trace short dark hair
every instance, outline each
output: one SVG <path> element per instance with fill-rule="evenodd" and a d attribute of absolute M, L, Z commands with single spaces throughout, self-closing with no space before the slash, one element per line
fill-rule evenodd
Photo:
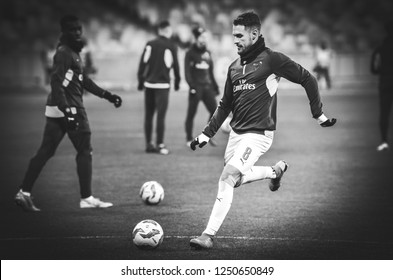
<path fill-rule="evenodd" d="M 66 31 L 68 27 L 69 23 L 71 23 L 75 22 L 80 21 L 78 17 L 74 15 L 65 15 L 60 19 L 60 23 L 61 31 Z"/>
<path fill-rule="evenodd" d="M 236 18 L 233 21 L 233 25 L 237 26 L 238 25 L 244 25 L 246 29 L 247 28 L 257 28 L 259 31 L 261 28 L 261 24 L 259 16 L 254 12 L 253 11 L 249 11 L 241 14 Z"/>
<path fill-rule="evenodd" d="M 170 26 L 170 24 L 168 20 L 165 20 L 161 21 L 158 25 L 158 29 L 163 29 Z"/>
<path fill-rule="evenodd" d="M 197 26 L 195 26 L 192 30 L 192 32 L 195 38 L 197 39 L 202 33 L 206 32 L 206 31 L 203 27 Z"/>

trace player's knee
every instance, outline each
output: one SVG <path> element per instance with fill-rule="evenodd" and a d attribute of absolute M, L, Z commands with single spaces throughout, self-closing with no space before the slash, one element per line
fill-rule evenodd
<path fill-rule="evenodd" d="M 235 167 L 231 165 L 226 165 L 220 177 L 220 180 L 225 182 L 230 185 L 234 187 L 238 184 L 236 183 L 241 180 L 241 178 L 242 174 L 241 174 L 240 170 Z"/>
<path fill-rule="evenodd" d="M 93 158 L 92 157 L 93 153 L 92 148 L 88 148 L 90 149 L 82 149 L 78 151 L 77 157 Z"/>

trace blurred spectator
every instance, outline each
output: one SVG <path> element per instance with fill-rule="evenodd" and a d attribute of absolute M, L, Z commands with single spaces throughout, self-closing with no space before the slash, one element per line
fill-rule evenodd
<path fill-rule="evenodd" d="M 180 79 L 178 58 L 177 55 L 177 46 L 171 41 L 172 33 L 172 29 L 168 21 L 166 20 L 160 23 L 158 27 L 158 37 L 148 42 L 145 47 L 141 57 L 138 72 L 138 90 L 145 90 L 145 114 L 144 125 L 146 145 L 146 153 L 157 153 L 166 155 L 170 152 L 164 143 L 165 121 L 169 98 L 170 78 L 170 70 L 173 68 L 175 80 L 174 81 L 174 90 L 179 90 Z M 153 116 L 157 110 L 156 141 L 157 147 L 152 143 Z"/>
<path fill-rule="evenodd" d="M 322 77 L 326 83 L 326 86 L 329 90 L 331 87 L 331 80 L 329 70 L 332 54 L 331 50 L 328 47 L 326 42 L 322 41 L 319 47 L 317 47 L 315 57 L 316 55 L 316 64 L 313 70 L 315 72 L 317 80 L 320 81 Z"/>
<path fill-rule="evenodd" d="M 88 43 L 87 39 L 85 39 L 85 44 L 84 48 L 82 52 L 83 67 L 84 74 L 91 78 L 93 76 L 97 73 L 97 69 L 94 65 L 92 53 Z"/>
<path fill-rule="evenodd" d="M 381 144 L 377 146 L 377 151 L 389 150 L 388 138 L 389 118 L 393 100 L 393 52 L 392 54 L 393 46 L 393 21 L 389 21 L 386 25 L 387 36 L 382 44 L 373 51 L 371 61 L 371 73 L 379 75 L 379 108 L 380 106 L 379 124 L 381 136 Z"/>
<path fill-rule="evenodd" d="M 186 52 L 185 59 L 185 77 L 189 87 L 188 106 L 185 124 L 187 147 L 193 139 L 193 128 L 194 118 L 197 112 L 198 105 L 201 99 L 209 112 L 209 121 L 213 114 L 217 106 L 216 96 L 219 95 L 219 89 L 214 74 L 212 57 L 210 52 L 207 48 L 207 33 L 205 29 L 197 26 L 192 31 L 196 41 L 191 45 L 190 49 Z M 211 139 L 209 143 L 215 146 L 216 142 Z"/>

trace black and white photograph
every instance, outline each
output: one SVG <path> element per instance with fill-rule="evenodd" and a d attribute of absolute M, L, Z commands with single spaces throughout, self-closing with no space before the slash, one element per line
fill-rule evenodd
<path fill-rule="evenodd" d="M 315 279 L 340 278 L 330 263 L 346 267 L 341 277 L 363 276 L 366 264 L 377 266 L 367 272 L 369 277 L 379 272 L 390 279 L 393 261 L 393 2 L 386 0 L 214 0 L 0 0 L 0 132 L 0 215 L 1 219 L 0 252 L 5 279 L 21 279 L 9 272 L 35 261 L 40 268 L 49 260 L 60 266 L 67 261 L 85 267 L 84 261 L 94 261 L 102 270 L 106 261 L 110 262 L 112 278 L 155 279 L 236 279 L 264 277 L 283 280 L 284 267 L 296 263 L 331 270 L 326 278 L 323 271 L 307 272 Z M 91 274 L 97 279 L 106 279 L 99 269 Z M 47 279 L 33 273 L 31 279 Z M 168 268 L 178 264 L 177 272 Z"/>

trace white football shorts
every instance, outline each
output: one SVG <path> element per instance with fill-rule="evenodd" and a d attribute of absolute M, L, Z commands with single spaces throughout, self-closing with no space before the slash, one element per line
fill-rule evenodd
<path fill-rule="evenodd" d="M 237 134 L 232 130 L 230 133 L 228 143 L 225 152 L 224 161 L 225 165 L 229 164 L 237 168 L 243 174 L 251 168 L 258 160 L 262 155 L 268 151 L 272 144 L 274 136 L 274 131 L 265 131 L 264 135 L 260 134 L 253 133 Z"/>

